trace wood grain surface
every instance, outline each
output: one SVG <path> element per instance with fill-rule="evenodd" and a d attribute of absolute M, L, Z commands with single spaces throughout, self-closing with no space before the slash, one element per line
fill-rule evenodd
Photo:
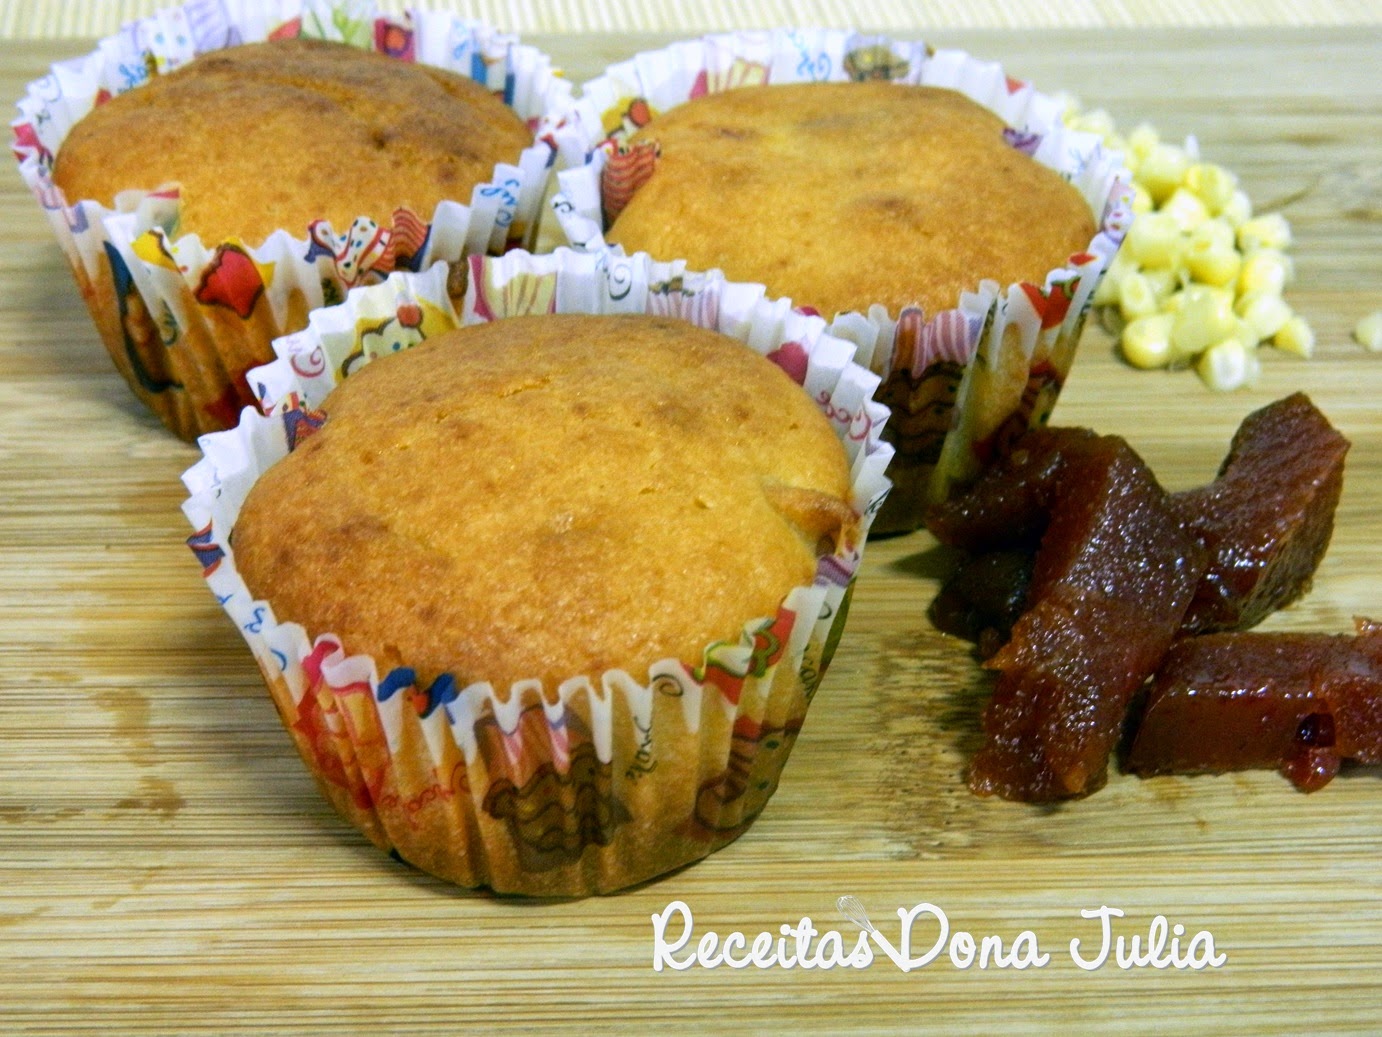
<path fill-rule="evenodd" d="M 872 543 L 844 640 L 772 804 L 748 835 L 708 860 L 624 895 L 573 902 L 530 903 L 455 890 L 385 858 L 331 814 L 299 762 L 236 632 L 210 596 L 185 546 L 179 475 L 197 457 L 138 407 L 108 362 L 38 209 L 15 174 L 0 180 L 0 962 L 0 1032 L 11 1034 L 338 1033 L 583 1032 L 1376 1033 L 1382 1025 L 1382 784 L 1376 771 L 1353 771 L 1307 797 L 1274 773 L 1144 780 L 1117 775 L 1093 798 L 1043 809 L 971 797 L 961 780 L 987 687 L 966 646 L 934 633 L 923 615 L 946 559 L 925 533 Z M 1172 489 L 1209 479 L 1244 414 L 1295 389 L 1305 389 L 1353 442 L 1334 541 L 1307 599 L 1269 619 L 1264 629 L 1345 632 L 1354 613 L 1382 614 L 1382 360 L 1349 340 L 1355 319 L 1382 306 L 1382 87 L 1378 30 L 1243 33 L 965 34 L 933 39 L 1004 60 L 1010 71 L 1109 108 L 1122 123 L 1148 118 L 1172 138 L 1195 132 L 1206 155 L 1235 169 L 1260 207 L 1279 206 L 1295 227 L 1298 280 L 1287 295 L 1320 337 L 1313 361 L 1270 353 L 1254 390 L 1214 396 L 1190 374 L 1138 373 L 1120 364 L 1098 329 L 1089 331 L 1055 419 L 1127 436 Z M 652 914 L 681 899 L 701 930 L 772 932 L 805 916 L 852 941 L 857 930 L 835 910 L 841 895 L 856 895 L 884 934 L 898 936 L 897 909 L 929 901 L 975 937 L 1033 931 L 1052 960 L 1040 970 L 958 969 L 946 958 L 905 974 L 882 956 L 868 969 L 653 970 Z M 1127 912 L 1113 931 L 1144 938 L 1155 915 L 1212 935 L 1227 964 L 1205 971 L 1076 967 L 1066 947 L 1074 936 L 1097 945 L 1097 926 L 1079 913 L 1104 904 Z M 536 38 L 578 80 L 660 38 Z M 13 98 L 53 60 L 89 50 L 84 41 L 0 45 L 0 94 Z M 917 923 L 915 952 L 935 939 L 936 926 Z"/>

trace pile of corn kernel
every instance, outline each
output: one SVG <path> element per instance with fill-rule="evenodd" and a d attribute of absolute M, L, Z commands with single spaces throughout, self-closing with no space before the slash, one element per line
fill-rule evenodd
<path fill-rule="evenodd" d="M 1133 177 L 1133 226 L 1092 299 L 1109 331 L 1119 335 L 1122 355 L 1132 365 L 1143 369 L 1193 367 L 1209 388 L 1225 391 L 1252 384 L 1260 369 L 1258 347 L 1264 343 L 1305 358 L 1311 355 L 1316 340 L 1310 326 L 1284 301 L 1283 290 L 1293 277 L 1290 225 L 1279 213 L 1256 215 L 1235 174 L 1222 166 L 1200 160 L 1193 139 L 1182 146 L 1162 141 L 1154 128 L 1146 123 L 1121 136 L 1106 110 L 1081 111 L 1077 101 L 1067 98 L 1066 123 L 1075 129 L 1099 134 L 1108 146 L 1122 152 Z"/>

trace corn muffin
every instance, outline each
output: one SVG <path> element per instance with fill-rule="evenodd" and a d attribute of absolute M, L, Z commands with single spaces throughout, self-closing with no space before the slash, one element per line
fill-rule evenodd
<path fill-rule="evenodd" d="M 496 163 L 515 160 L 533 137 L 518 115 L 479 83 L 443 69 L 398 60 L 344 44 L 291 37 L 208 52 L 183 67 L 100 104 L 74 126 L 55 158 L 53 180 L 69 199 L 91 199 L 113 209 L 116 194 L 132 188 L 150 190 L 173 182 L 180 186 L 179 234 L 196 234 L 209 245 L 233 238 L 256 246 L 280 227 L 301 234 L 313 220 L 325 219 L 343 231 L 359 215 L 386 226 L 399 206 L 427 215 L 444 198 L 468 200 L 473 186 L 492 175 Z"/>
<path fill-rule="evenodd" d="M 881 303 L 893 315 L 914 304 L 930 315 L 953 306 L 982 280 L 1037 283 L 1087 246 L 1097 229 L 1088 202 L 1063 177 L 1012 147 L 1000 117 L 954 90 L 877 81 L 749 86 L 701 96 L 653 117 L 629 142 L 656 141 L 658 164 L 609 226 L 607 240 L 663 259 L 684 258 L 694 269 L 722 268 L 728 278 L 763 283 L 771 294 L 817 310 L 827 318 Z"/>
<path fill-rule="evenodd" d="M 95 105 L 69 132 L 52 162 L 51 181 L 67 205 L 84 207 L 72 223 L 119 222 L 122 192 L 144 193 L 133 228 L 105 229 L 93 259 L 73 266 L 104 342 L 135 394 L 184 439 L 234 424 L 240 409 L 254 402 L 244 374 L 272 358 L 272 338 L 301 328 L 311 307 L 340 300 L 347 289 L 395 269 L 415 269 L 436 259 L 457 260 L 470 232 L 433 233 L 434 212 L 444 200 L 470 205 L 474 188 L 493 180 L 499 163 L 517 163 L 534 138 L 523 119 L 488 89 L 462 75 L 337 43 L 286 37 L 204 53 L 189 63 Z M 482 252 L 493 238 L 487 229 L 477 240 Z"/>
<path fill-rule="evenodd" d="M 974 479 L 1022 430 L 1045 423 L 1068 372 L 1091 297 L 1131 221 L 1129 175 L 1096 138 L 1065 129 L 1057 103 L 993 65 L 961 53 L 830 29 L 713 35 L 637 56 L 584 85 L 576 119 L 590 147 L 584 168 L 561 174 L 563 189 L 552 205 L 570 242 L 588 250 L 607 243 L 764 285 L 769 296 L 822 314 L 832 333 L 858 343 L 862 362 L 885 380 L 877 396 L 893 413 L 884 435 L 897 450 L 888 474 L 894 487 L 873 526 L 874 532 L 902 532 L 920 526 L 926 508 Z"/>
<path fill-rule="evenodd" d="M 233 561 L 253 598 L 268 603 L 277 622 L 300 624 L 315 646 L 303 664 L 310 690 L 296 703 L 275 692 L 301 750 L 332 802 L 374 840 L 417 866 L 464 885 L 535 894 L 580 894 L 621 888 L 700 857 L 742 833 L 775 787 L 821 665 L 786 662 L 795 590 L 814 584 L 821 558 L 861 546 L 846 452 L 820 409 L 783 370 L 740 342 L 671 317 L 557 315 L 508 319 L 449 331 L 362 367 L 327 396 L 310 435 L 257 479 L 233 524 Z M 374 688 L 337 675 L 324 680 L 325 657 L 371 658 Z M 398 698 L 409 702 L 391 732 L 382 717 Z"/>

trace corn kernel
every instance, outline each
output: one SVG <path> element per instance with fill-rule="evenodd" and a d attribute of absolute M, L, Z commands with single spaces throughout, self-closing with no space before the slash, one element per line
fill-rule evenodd
<path fill-rule="evenodd" d="M 1148 123 L 1144 122 L 1138 125 L 1129 133 L 1127 138 L 1129 158 L 1140 164 L 1152 150 L 1158 146 L 1160 142 L 1159 133 Z"/>
<path fill-rule="evenodd" d="M 1369 351 L 1374 352 L 1382 351 L 1382 309 L 1366 315 L 1358 321 L 1354 328 L 1353 335 L 1356 341 Z"/>
<path fill-rule="evenodd" d="M 1202 283 L 1220 287 L 1234 285 L 1239 278 L 1242 261 L 1241 255 L 1232 247 L 1216 247 L 1202 240 L 1192 240 L 1185 256 L 1186 268 L 1194 279 Z"/>
<path fill-rule="evenodd" d="M 1106 138 L 1114 133 L 1115 129 L 1113 120 L 1110 114 L 1104 109 L 1095 109 L 1090 111 L 1080 113 L 1067 122 L 1071 127 L 1079 131 L 1096 134 L 1102 138 Z"/>
<path fill-rule="evenodd" d="M 1207 246 L 1214 248 L 1236 248 L 1236 235 L 1234 229 L 1221 217 L 1214 217 L 1197 226 L 1192 233 L 1192 242 L 1202 242 Z"/>
<path fill-rule="evenodd" d="M 1252 385 L 1256 383 L 1261 373 L 1260 351 L 1255 348 L 1246 348 L 1246 359 L 1245 384 Z"/>
<path fill-rule="evenodd" d="M 1292 317 L 1292 311 L 1279 294 L 1263 292 L 1254 292 L 1240 298 L 1235 307 L 1235 312 L 1256 330 L 1261 340 L 1271 339 Z"/>
<path fill-rule="evenodd" d="M 1240 224 L 1237 229 L 1239 246 L 1246 252 L 1259 248 L 1268 248 L 1283 249 L 1290 245 L 1292 238 L 1289 223 L 1280 213 L 1271 213 L 1249 219 Z"/>
<path fill-rule="evenodd" d="M 1132 321 L 1139 317 L 1155 314 L 1159 308 L 1157 296 L 1146 276 L 1140 272 L 1133 272 L 1122 278 L 1118 290 L 1119 311 L 1125 320 Z"/>
<path fill-rule="evenodd" d="M 1313 353 L 1316 338 L 1313 331 L 1305 320 L 1297 315 L 1293 315 L 1278 330 L 1272 340 L 1273 346 L 1308 359 Z"/>
<path fill-rule="evenodd" d="M 1237 317 L 1234 336 L 1247 348 L 1251 350 L 1255 349 L 1262 343 L 1255 327 L 1242 319 Z"/>
<path fill-rule="evenodd" d="M 1137 318 L 1124 327 L 1121 342 L 1121 348 L 1124 358 L 1133 366 L 1144 369 L 1162 368 L 1167 366 L 1171 358 L 1170 332 L 1174 318 L 1171 314 L 1158 313 Z"/>
<path fill-rule="evenodd" d="M 1248 384 L 1255 379 L 1258 369 L 1255 351 L 1247 349 L 1235 338 L 1227 338 L 1208 347 L 1196 364 L 1196 370 L 1203 382 L 1214 391 L 1230 391 Z"/>
<path fill-rule="evenodd" d="M 1229 200 L 1221 209 L 1219 214 L 1230 226 L 1237 228 L 1252 217 L 1253 211 L 1252 204 L 1246 193 L 1240 189 L 1234 191 Z"/>
<path fill-rule="evenodd" d="M 1211 288 L 1193 285 L 1182 292 L 1183 300 L 1174 316 L 1171 333 L 1172 361 L 1189 359 L 1216 343 L 1231 338 L 1239 345 L 1236 335 L 1237 325 L 1229 294 Z"/>
<path fill-rule="evenodd" d="M 1185 149 L 1174 145 L 1158 144 L 1142 158 L 1135 172 L 1137 180 L 1145 186 L 1155 202 L 1162 204 L 1180 186 L 1191 161 Z"/>
<path fill-rule="evenodd" d="M 1238 278 L 1237 291 L 1240 296 L 1258 292 L 1280 294 L 1288 283 L 1294 278 L 1294 264 L 1284 253 L 1275 248 L 1259 248 L 1249 253 L 1244 257 Z"/>
<path fill-rule="evenodd" d="M 1179 312 L 1184 307 L 1186 300 L 1186 289 L 1183 288 L 1174 292 L 1163 301 L 1161 312 L 1173 315 Z"/>
<path fill-rule="evenodd" d="M 1175 267 L 1179 264 L 1184 246 L 1183 237 L 1173 217 L 1159 212 L 1139 216 L 1133 222 L 1124 245 L 1133 260 L 1142 267 Z"/>
<path fill-rule="evenodd" d="M 1176 187 L 1161 207 L 1160 211 L 1171 216 L 1182 231 L 1189 233 L 1209 219 L 1210 214 L 1203 201 L 1185 187 Z"/>
<path fill-rule="evenodd" d="M 1236 175 L 1220 165 L 1201 162 L 1191 165 L 1186 171 L 1185 184 L 1205 205 L 1211 214 L 1218 214 L 1230 202 L 1238 183 Z"/>
<path fill-rule="evenodd" d="M 1116 339 L 1120 337 L 1126 324 L 1116 306 L 1111 305 L 1100 308 L 1096 311 L 1102 328 L 1112 337 Z"/>
<path fill-rule="evenodd" d="M 1150 194 L 1142 185 L 1134 181 L 1132 188 L 1132 199 L 1131 208 L 1134 215 L 1139 216 L 1153 211 L 1155 207 Z"/>
<path fill-rule="evenodd" d="M 1179 272 L 1168 268 L 1158 268 L 1141 271 L 1157 300 L 1159 308 L 1163 308 L 1168 298 L 1182 287 L 1182 278 Z"/>
<path fill-rule="evenodd" d="M 1126 248 L 1120 248 L 1106 268 L 1092 297 L 1092 301 L 1095 306 L 1111 305 L 1118 301 L 1118 288 L 1123 278 L 1137 269 Z"/>

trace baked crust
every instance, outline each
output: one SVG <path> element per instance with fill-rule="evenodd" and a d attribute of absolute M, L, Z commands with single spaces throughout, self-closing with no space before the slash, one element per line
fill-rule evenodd
<path fill-rule="evenodd" d="M 406 207 L 428 220 L 439 201 L 450 198 L 468 202 L 474 185 L 489 179 L 497 162 L 515 162 L 533 137 L 518 115 L 485 88 L 463 76 L 423 64 L 408 63 L 343 44 L 294 37 L 204 53 L 188 65 L 105 101 L 74 125 L 56 157 L 52 177 L 70 202 L 90 198 L 112 209 L 118 192 L 181 184 L 181 233 L 196 233 L 207 245 L 234 238 L 256 246 L 280 227 L 301 235 L 310 220 L 327 219 L 342 233 L 358 215 L 388 227 L 395 208 Z"/>
<path fill-rule="evenodd" d="M 662 260 L 685 259 L 693 269 L 721 268 L 729 279 L 765 284 L 771 296 L 785 296 L 828 317 L 882 303 L 894 316 L 906 305 L 920 304 L 928 314 L 957 306 L 961 291 L 976 289 L 981 279 L 1042 284 L 1047 274 L 1087 247 L 1097 228 L 1088 205 L 1072 184 L 1006 142 L 1001 118 L 953 90 L 880 82 L 795 84 L 747 87 L 706 95 L 659 114 L 631 139 L 657 142 L 661 153 L 653 175 L 634 193 L 607 233 L 607 239 Z"/>
<path fill-rule="evenodd" d="M 644 681 L 650 664 L 670 657 L 695 665 L 711 642 L 738 639 L 746 621 L 773 616 L 789 589 L 813 581 L 818 555 L 857 533 L 845 453 L 819 409 L 780 369 L 732 339 L 672 319 L 555 315 L 512 319 L 460 329 L 368 365 L 339 386 L 325 401 L 326 425 L 260 478 L 246 500 L 233 533 L 236 564 L 253 596 L 270 601 L 279 620 L 301 623 L 312 636 L 334 633 L 351 653 L 370 654 L 384 670 L 400 664 L 416 670 L 420 687 L 446 672 L 461 686 L 483 679 L 499 689 L 535 677 L 551 690 L 567 678 L 621 669 Z"/>

